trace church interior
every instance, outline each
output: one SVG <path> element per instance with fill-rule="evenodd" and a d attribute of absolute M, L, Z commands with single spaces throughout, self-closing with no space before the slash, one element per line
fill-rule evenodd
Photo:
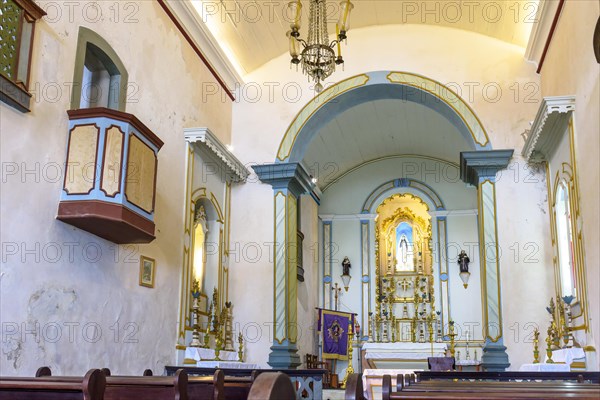
<path fill-rule="evenodd" d="M 0 397 L 10 399 L 327 399 L 482 398 L 482 391 L 497 399 L 562 398 L 592 399 L 600 397 L 600 251 L 600 138 L 600 3 L 596 0 L 256 0 L 188 0 L 108 1 L 0 0 L 0 140 L 1 146 Z"/>

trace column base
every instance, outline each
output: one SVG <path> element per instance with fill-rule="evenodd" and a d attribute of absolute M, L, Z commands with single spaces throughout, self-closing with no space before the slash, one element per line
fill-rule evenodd
<path fill-rule="evenodd" d="M 506 370 L 510 365 L 508 354 L 506 352 L 507 347 L 503 345 L 502 340 L 500 340 L 496 343 L 487 341 L 483 349 L 483 354 L 481 360 L 483 369 L 486 371 L 495 372 L 502 372 Z"/>
<path fill-rule="evenodd" d="M 301 365 L 301 361 L 300 357 L 297 353 L 298 350 L 296 344 L 280 344 L 276 343 L 270 348 L 271 352 L 269 356 L 268 364 L 275 369 L 295 369 Z"/>

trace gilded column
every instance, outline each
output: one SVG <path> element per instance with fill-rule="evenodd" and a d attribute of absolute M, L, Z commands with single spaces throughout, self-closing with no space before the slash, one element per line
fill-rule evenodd
<path fill-rule="evenodd" d="M 493 150 L 489 151 L 461 152 L 461 179 L 466 182 L 478 188 L 479 240 L 479 244 L 484 293 L 484 314 L 485 344 L 483 349 L 482 366 L 487 371 L 503 371 L 510 366 L 506 348 L 503 343 L 501 288 L 500 262 L 498 248 L 497 214 L 495 185 L 497 172 L 506 168 L 513 154 L 513 150 Z"/>
<path fill-rule="evenodd" d="M 297 235 L 297 217 L 299 197 L 303 194 L 308 193 L 313 189 L 310 176 L 300 163 L 280 163 L 279 164 L 259 165 L 252 167 L 262 182 L 272 185 L 274 192 L 274 277 L 273 344 L 269 358 L 268 364 L 274 368 L 294 369 L 300 365 L 301 361 L 297 351 L 297 250 L 298 246 Z"/>

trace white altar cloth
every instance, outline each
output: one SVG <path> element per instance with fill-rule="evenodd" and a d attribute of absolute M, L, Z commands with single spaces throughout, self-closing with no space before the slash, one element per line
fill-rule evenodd
<path fill-rule="evenodd" d="M 251 363 L 236 362 L 216 361 L 197 361 L 197 367 L 204 368 L 228 369 L 256 369 L 258 368 L 257 364 Z"/>
<path fill-rule="evenodd" d="M 362 348 L 365 352 L 365 359 L 384 359 L 389 360 L 393 359 L 402 360 L 427 360 L 428 357 L 445 357 L 447 346 L 445 343 L 422 343 L 400 342 L 394 343 L 365 343 Z"/>
<path fill-rule="evenodd" d="M 536 364 L 525 364 L 521 365 L 519 371 L 526 372 L 569 372 L 571 367 L 567 364 L 544 364 L 538 363 Z"/>
<path fill-rule="evenodd" d="M 212 349 L 192 347 L 187 347 L 185 353 L 185 359 L 192 359 L 196 361 L 203 361 L 205 360 L 210 361 L 214 361 L 215 357 L 215 351 Z M 238 361 L 238 353 L 233 351 L 220 351 L 219 358 L 223 361 Z"/>
<path fill-rule="evenodd" d="M 552 360 L 556 363 L 564 363 L 570 366 L 573 361 L 577 359 L 585 359 L 585 353 L 583 348 L 568 348 L 556 350 L 552 351 Z M 547 355 L 545 359 L 547 360 Z"/>

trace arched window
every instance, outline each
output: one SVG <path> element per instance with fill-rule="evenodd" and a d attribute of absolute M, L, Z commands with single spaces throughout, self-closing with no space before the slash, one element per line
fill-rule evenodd
<path fill-rule="evenodd" d="M 207 226 L 206 213 L 204 207 L 198 204 L 196 206 L 193 230 L 192 247 L 192 255 L 193 279 L 198 282 L 200 291 L 205 294 L 204 280 L 206 269 L 206 241 L 208 230 Z"/>
<path fill-rule="evenodd" d="M 570 296 L 577 297 L 576 289 L 577 285 L 576 279 L 577 275 L 575 271 L 575 253 L 574 248 L 573 225 L 570 200 L 569 196 L 570 192 L 566 182 L 563 180 L 558 184 L 555 196 L 555 216 L 558 254 L 557 255 L 557 260 L 559 267 L 562 292 L 562 296 Z"/>
<path fill-rule="evenodd" d="M 78 41 L 72 90 L 71 109 L 99 107 L 104 107 L 120 111 L 125 111 L 126 95 L 128 80 L 128 74 L 122 62 L 110 45 L 100 36 L 90 29 L 80 27 Z"/>

